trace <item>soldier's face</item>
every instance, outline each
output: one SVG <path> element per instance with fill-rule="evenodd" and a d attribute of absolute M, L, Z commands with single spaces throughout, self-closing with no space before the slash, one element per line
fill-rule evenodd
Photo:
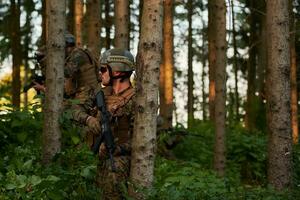
<path fill-rule="evenodd" d="M 108 68 L 106 66 L 102 66 L 100 69 L 99 75 L 101 75 L 102 84 L 106 86 L 109 85 L 110 81 L 110 77 Z"/>

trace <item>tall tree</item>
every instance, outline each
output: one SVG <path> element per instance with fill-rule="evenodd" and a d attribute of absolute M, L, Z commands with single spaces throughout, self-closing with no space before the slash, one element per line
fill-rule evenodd
<path fill-rule="evenodd" d="M 32 39 L 32 27 L 31 23 L 32 17 L 32 13 L 35 9 L 35 4 L 32 0 L 28 0 L 24 2 L 23 3 L 24 11 L 26 12 L 25 23 L 23 28 L 23 32 L 25 36 L 23 42 L 23 54 L 24 72 L 24 76 L 23 83 L 25 83 L 26 84 L 28 82 L 29 66 L 30 49 L 30 45 L 32 42 L 31 37 Z M 25 92 L 23 93 L 24 97 L 23 102 L 24 103 L 24 107 L 27 108 L 28 102 L 28 97 L 27 92 Z"/>
<path fill-rule="evenodd" d="M 225 170 L 225 160 L 226 162 L 225 153 L 225 121 L 226 111 L 225 107 L 226 95 L 226 52 L 227 48 L 226 39 L 226 7 L 225 0 L 216 0 L 214 6 L 216 10 L 215 14 L 216 26 L 218 32 L 215 39 L 216 54 L 215 73 L 215 113 L 214 117 L 215 121 L 215 135 L 214 158 L 214 168 L 219 176 L 224 176 Z"/>
<path fill-rule="evenodd" d="M 215 15 L 216 11 L 215 4 L 216 4 L 215 0 L 209 0 L 208 3 L 208 36 L 209 52 L 208 56 L 209 60 L 209 112 L 210 120 L 212 121 L 214 120 L 215 106 L 215 75 L 216 55 L 216 43 L 215 39 L 218 32 L 216 25 Z"/>
<path fill-rule="evenodd" d="M 202 91 L 202 117 L 205 122 L 207 119 L 207 105 L 206 101 L 207 95 L 205 91 L 206 86 L 205 85 L 205 80 L 206 74 L 205 69 L 207 65 L 207 42 L 206 44 L 207 38 L 207 31 L 205 23 L 203 19 L 202 18 L 202 23 L 203 27 L 202 32 L 202 43 L 201 50 L 202 56 L 201 60 L 202 66 L 201 80 L 202 86 L 201 93 Z"/>
<path fill-rule="evenodd" d="M 164 0 L 164 7 L 163 30 L 163 56 L 162 63 L 160 67 L 160 115 L 163 119 L 162 129 L 168 129 L 172 127 L 173 102 L 173 86 L 174 64 L 173 51 L 174 47 L 173 42 L 173 16 L 174 4 L 173 0 Z"/>
<path fill-rule="evenodd" d="M 19 0 L 16 2 L 15 0 L 11 0 L 10 3 L 10 10 L 11 15 L 10 19 L 11 23 L 10 38 L 11 43 L 12 63 L 12 104 L 13 104 L 15 108 L 20 108 L 20 90 L 21 86 L 20 73 L 20 67 L 22 63 L 22 54 L 21 41 L 20 20 L 20 9 L 21 5 Z"/>
<path fill-rule="evenodd" d="M 129 47 L 129 0 L 115 0 L 115 37 L 114 44 L 115 42 L 115 47 L 120 48 L 127 49 L 128 51 Z"/>
<path fill-rule="evenodd" d="M 137 186 L 148 188 L 152 185 L 153 179 L 154 161 L 155 157 L 156 131 L 157 122 L 156 120 L 158 104 L 159 71 L 161 59 L 162 41 L 162 26 L 163 4 L 162 0 L 145 0 L 142 14 L 141 35 L 139 43 L 137 61 L 137 72 L 136 100 L 135 113 L 134 132 L 132 142 L 132 149 L 131 172 L 130 177 L 134 185 L 139 185 Z M 131 188 L 129 192 L 138 199 L 141 199 L 140 194 L 135 194 L 133 189 Z"/>
<path fill-rule="evenodd" d="M 259 12 L 258 18 L 259 26 L 259 32 L 258 34 L 260 39 L 259 40 L 258 46 L 257 73 L 257 92 L 258 90 L 260 96 L 262 95 L 263 97 L 264 90 L 265 72 L 267 65 L 267 46 L 266 39 L 267 41 L 266 28 L 266 4 L 265 0 L 258 0 L 258 5 L 257 12 Z"/>
<path fill-rule="evenodd" d="M 82 35 L 83 19 L 83 0 L 75 0 L 75 4 L 74 13 L 75 16 L 74 21 L 75 19 L 74 26 L 74 32 L 76 41 L 76 45 L 78 46 L 82 46 L 83 39 Z"/>
<path fill-rule="evenodd" d="M 105 16 L 105 21 L 104 23 L 106 36 L 105 41 L 105 47 L 106 49 L 110 49 L 111 45 L 111 40 L 110 36 L 112 24 L 112 20 L 110 15 L 111 5 L 111 0 L 105 0 L 104 6 Z"/>
<path fill-rule="evenodd" d="M 193 93 L 194 87 L 194 80 L 193 75 L 194 77 L 193 66 L 193 46 L 192 48 L 193 40 L 192 26 L 193 6 L 193 2 L 192 0 L 188 0 L 187 5 L 188 15 L 187 13 L 188 21 L 188 66 L 188 100 L 187 104 L 188 112 L 188 127 L 190 128 L 194 119 L 194 97 Z"/>
<path fill-rule="evenodd" d="M 43 164 L 49 164 L 51 160 L 56 153 L 60 151 L 61 147 L 61 133 L 59 127 L 59 117 L 62 110 L 63 91 L 64 77 L 65 49 L 65 39 L 64 35 L 65 31 L 65 10 L 66 6 L 65 1 L 57 0 L 47 1 L 47 10 L 48 28 L 47 55 L 49 59 L 47 59 L 46 78 L 46 86 L 47 90 L 45 100 L 44 120 L 43 133 Z"/>
<path fill-rule="evenodd" d="M 74 35 L 75 34 L 74 32 L 75 28 L 74 30 L 75 25 L 74 27 L 75 19 L 74 15 L 75 9 L 75 0 L 67 0 L 67 16 L 66 15 L 67 19 L 67 31 L 72 34 Z"/>
<path fill-rule="evenodd" d="M 292 171 L 291 166 L 292 150 L 292 146 L 290 102 L 290 59 L 289 36 L 289 11 L 288 7 L 289 1 L 283 0 L 267 0 L 267 32 L 268 38 L 267 42 L 268 48 L 267 87 L 267 118 L 269 135 L 268 142 L 268 179 L 269 183 L 279 190 L 281 190 L 291 185 L 291 177 Z"/>
<path fill-rule="evenodd" d="M 246 124 L 246 128 L 251 131 L 255 129 L 256 127 L 255 121 L 256 117 L 255 102 L 256 80 L 256 76 L 257 54 L 257 39 L 258 41 L 257 34 L 257 8 L 255 0 L 250 0 L 249 3 L 248 7 L 250 7 L 250 11 L 249 22 L 250 26 L 249 47 L 249 56 L 247 66 L 247 93 L 246 114 L 246 118 L 245 120 Z"/>
<path fill-rule="evenodd" d="M 296 144 L 298 143 L 298 107 L 297 86 L 297 68 L 296 59 L 295 38 L 295 24 L 293 8 L 293 1 L 289 0 L 290 26 L 290 55 L 291 59 L 290 63 L 291 69 L 291 113 L 292 127 L 293 143 Z"/>
<path fill-rule="evenodd" d="M 259 95 L 258 102 L 258 111 L 255 113 L 265 113 L 265 106 L 264 101 L 266 97 L 265 96 L 265 79 L 266 75 L 265 74 L 267 66 L 267 38 L 266 29 L 267 31 L 266 24 L 266 4 L 265 0 L 260 0 L 258 1 L 259 7 L 258 5 L 259 19 L 259 30 L 258 37 L 260 38 L 258 43 L 257 68 L 256 73 L 257 71 L 257 79 L 256 83 L 257 83 L 256 91 L 257 91 Z M 266 121 L 266 116 L 264 115 L 258 115 L 256 118 L 256 122 L 259 120 L 263 127 L 265 127 Z M 257 128 L 261 129 L 261 126 Z"/>
<path fill-rule="evenodd" d="M 88 26 L 87 29 L 88 29 L 87 34 L 87 43 L 88 47 L 94 56 L 99 57 L 100 49 L 100 33 L 101 29 L 100 22 L 101 13 L 100 4 L 100 0 L 87 0 L 86 5 L 86 13 Z"/>
<path fill-rule="evenodd" d="M 233 0 L 231 0 L 231 7 L 232 25 L 232 36 L 233 44 L 234 54 L 233 66 L 234 70 L 235 86 L 234 94 L 235 94 L 234 102 L 235 112 L 235 119 L 238 120 L 239 120 L 239 101 L 238 84 L 238 64 L 237 59 L 238 53 L 236 37 L 235 19 L 235 15 L 234 8 Z"/>

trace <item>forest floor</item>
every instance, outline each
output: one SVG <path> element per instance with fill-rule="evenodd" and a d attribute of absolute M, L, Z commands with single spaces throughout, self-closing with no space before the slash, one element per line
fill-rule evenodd
<path fill-rule="evenodd" d="M 239 125 L 229 126 L 226 132 L 227 141 L 226 145 L 227 149 L 226 175 L 222 178 L 218 177 L 212 168 L 214 132 L 212 125 L 206 122 L 198 121 L 189 131 L 179 126 L 170 131 L 160 133 L 158 139 L 158 154 L 156 159 L 154 187 L 146 192 L 149 199 L 179 200 L 184 199 L 213 199 L 252 200 L 263 199 L 297 199 L 300 195 L 300 145 L 294 145 L 293 164 L 293 186 L 289 190 L 278 192 L 268 185 L 266 176 L 267 168 L 267 141 L 266 134 L 262 132 L 249 133 Z M 94 154 L 83 145 L 79 145 L 81 140 L 78 134 L 78 129 L 72 123 L 66 123 L 68 116 L 64 116 L 62 129 L 63 139 L 62 152 L 56 156 L 53 163 L 46 168 L 41 163 L 41 154 L 42 116 L 37 107 L 29 111 L 9 111 L 4 114 L 0 115 L 0 142 L 2 159 L 0 161 L 0 199 L 100 199 L 101 189 L 96 187 L 95 183 L 97 160 Z"/>

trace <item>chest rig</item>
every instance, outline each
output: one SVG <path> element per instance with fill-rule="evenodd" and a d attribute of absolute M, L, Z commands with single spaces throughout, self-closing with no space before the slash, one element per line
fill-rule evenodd
<path fill-rule="evenodd" d="M 121 94 L 119 95 L 114 95 L 106 96 L 106 99 L 105 99 L 108 111 L 111 113 L 111 121 L 112 131 L 115 138 L 117 144 L 121 144 L 128 143 L 131 139 L 133 127 L 133 103 L 132 98 L 135 93 L 133 88 L 129 88 Z"/>

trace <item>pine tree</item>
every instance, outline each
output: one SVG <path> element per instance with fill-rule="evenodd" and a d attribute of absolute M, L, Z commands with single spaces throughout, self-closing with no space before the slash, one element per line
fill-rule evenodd
<path fill-rule="evenodd" d="M 290 26 L 290 34 L 291 32 L 290 39 L 290 44 L 291 74 L 291 113 L 292 113 L 291 117 L 292 123 L 292 127 L 293 143 L 297 145 L 299 137 L 298 134 L 298 105 L 297 84 L 297 65 L 296 60 L 297 60 L 296 56 L 295 41 L 295 23 L 292 0 L 289 0 Z"/>
<path fill-rule="evenodd" d="M 226 111 L 225 107 L 226 95 L 226 52 L 227 48 L 226 39 L 226 6 L 224 0 L 216 0 L 214 5 L 216 9 L 215 15 L 216 25 L 218 32 L 215 39 L 216 55 L 215 72 L 215 112 L 214 116 L 215 132 L 214 160 L 214 168 L 219 176 L 224 176 L 225 170 L 225 164 L 226 160 L 225 155 L 225 121 Z"/>
<path fill-rule="evenodd" d="M 100 51 L 100 37 L 101 27 L 100 23 L 101 11 L 100 6 L 101 8 L 100 1 L 101 0 L 87 0 L 86 5 L 86 11 L 88 27 L 87 28 L 87 45 L 90 50 L 94 56 L 99 57 Z"/>
<path fill-rule="evenodd" d="M 267 39 L 268 51 L 267 85 L 267 116 L 269 136 L 268 141 L 268 179 L 269 183 L 279 190 L 281 190 L 291 185 L 292 168 L 291 170 L 292 147 L 290 95 L 290 59 L 289 36 L 289 11 L 288 7 L 289 1 L 283 0 L 267 0 L 267 29 L 268 41 Z"/>
<path fill-rule="evenodd" d="M 82 46 L 83 42 L 82 30 L 83 26 L 83 0 L 73 0 L 75 1 L 74 14 L 74 33 L 76 41 L 76 46 Z"/>
<path fill-rule="evenodd" d="M 168 129 L 172 127 L 173 102 L 173 88 L 174 64 L 173 51 L 174 47 L 173 42 L 173 16 L 174 4 L 173 0 L 165 0 L 164 3 L 164 9 L 163 32 L 163 59 L 160 69 L 160 115 L 163 119 L 162 129 Z"/>
<path fill-rule="evenodd" d="M 115 47 L 118 48 L 129 49 L 129 1 L 127 0 L 115 0 L 115 39 L 114 44 L 115 42 Z"/>
<path fill-rule="evenodd" d="M 57 0 L 47 1 L 47 6 L 48 32 L 47 51 L 46 86 L 47 90 L 45 100 L 44 120 L 43 133 L 43 164 L 49 164 L 56 153 L 60 151 L 61 147 L 61 134 L 59 126 L 59 117 L 62 111 L 63 91 L 64 77 L 63 73 L 65 58 L 65 40 L 64 36 L 65 32 L 65 1 Z"/>
<path fill-rule="evenodd" d="M 21 87 L 20 72 L 20 67 L 22 64 L 22 55 L 21 40 L 20 19 L 20 10 L 21 4 L 20 0 L 16 2 L 15 0 L 11 0 L 10 3 L 10 11 L 11 15 L 10 19 L 11 23 L 10 38 L 11 43 L 12 61 L 12 103 L 15 108 L 20 108 L 20 91 Z"/>
<path fill-rule="evenodd" d="M 155 153 L 156 135 L 158 99 L 159 75 L 159 69 L 161 60 L 162 40 L 162 20 L 163 4 L 162 0 L 145 0 L 142 15 L 141 34 L 138 51 L 137 62 L 137 72 L 136 99 L 135 114 L 134 131 L 132 143 L 132 149 L 131 172 L 130 177 L 133 184 L 142 187 L 149 188 L 152 184 L 153 180 L 153 176 Z M 132 187 L 129 192 L 138 199 L 142 199 L 141 194 L 135 194 Z"/>

